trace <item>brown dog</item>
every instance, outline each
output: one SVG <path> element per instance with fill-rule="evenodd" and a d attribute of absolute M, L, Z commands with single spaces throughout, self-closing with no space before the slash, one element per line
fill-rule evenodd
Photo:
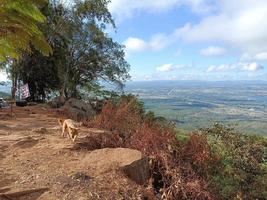
<path fill-rule="evenodd" d="M 64 137 L 66 128 L 68 133 L 67 137 L 73 140 L 73 143 L 78 135 L 79 128 L 77 128 L 77 122 L 73 121 L 75 120 L 67 119 L 58 119 L 59 124 L 62 126 L 62 137 Z"/>

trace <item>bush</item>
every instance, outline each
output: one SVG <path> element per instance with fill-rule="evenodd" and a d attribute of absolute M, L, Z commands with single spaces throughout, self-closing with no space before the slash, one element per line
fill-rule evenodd
<path fill-rule="evenodd" d="M 154 153 L 159 151 L 168 149 L 168 144 L 175 140 L 173 132 L 173 126 L 170 126 L 168 122 L 160 118 L 155 117 L 153 113 L 150 112 L 146 113 L 145 112 L 143 105 L 137 98 L 131 95 L 126 96 L 122 96 L 118 102 L 106 101 L 103 107 L 101 114 L 97 116 L 94 120 L 88 122 L 88 127 L 97 127 L 112 131 L 119 135 L 123 141 L 124 147 L 133 147 L 141 151 L 147 155 L 150 155 Z"/>
<path fill-rule="evenodd" d="M 208 139 L 212 152 L 220 155 L 221 161 L 218 165 L 217 170 L 215 170 L 210 178 L 212 184 L 218 191 L 222 199 L 265 199 L 267 188 L 266 176 L 267 178 L 267 165 L 266 161 L 267 155 L 267 142 L 265 138 L 257 136 L 247 135 L 241 134 L 234 130 L 234 128 L 215 123 L 213 127 L 207 129 L 203 129 L 202 132 Z"/>
<path fill-rule="evenodd" d="M 150 157 L 152 161 L 151 169 L 152 173 L 151 179 L 152 177 L 151 185 L 154 189 L 156 193 L 160 194 L 165 199 L 212 199 L 207 187 L 206 181 L 196 174 L 193 169 L 190 162 L 184 161 L 189 154 L 192 158 L 196 159 L 196 162 L 201 162 L 203 150 L 196 146 L 194 149 L 198 153 L 197 157 L 194 157 L 193 152 L 188 152 L 189 147 L 192 146 L 197 145 L 199 138 L 194 139 L 194 136 L 185 143 L 181 142 L 176 139 L 176 132 L 174 125 L 161 117 L 157 117 L 151 112 L 145 112 L 143 105 L 136 97 L 130 95 L 128 96 L 122 96 L 119 101 L 109 101 L 105 102 L 101 114 L 95 117 L 95 119 L 87 123 L 89 127 L 96 127 L 106 129 L 114 132 L 114 136 L 119 135 L 121 143 L 113 142 L 114 146 L 118 145 L 118 147 L 127 147 L 139 150 L 144 154 Z M 113 146 L 109 142 L 108 146 Z M 207 159 L 204 155 L 203 159 Z"/>
<path fill-rule="evenodd" d="M 113 139 L 109 134 L 109 138 L 98 138 L 96 142 L 97 148 L 112 147 L 126 147 L 139 150 L 144 154 L 151 158 L 151 181 L 150 185 L 154 190 L 155 193 L 160 195 L 164 199 L 179 199 L 184 200 L 197 199 L 201 200 L 212 199 L 264 199 L 266 196 L 267 187 L 266 178 L 267 174 L 266 155 L 266 139 L 260 137 L 244 135 L 237 132 L 231 127 L 215 124 L 209 128 L 200 130 L 198 133 L 193 133 L 187 136 L 178 134 L 174 125 L 163 118 L 157 117 L 151 112 L 145 112 L 143 105 L 136 97 L 130 95 L 123 96 L 117 101 L 106 101 L 100 114 L 86 124 L 90 127 L 96 127 L 110 130 L 113 134 Z"/>

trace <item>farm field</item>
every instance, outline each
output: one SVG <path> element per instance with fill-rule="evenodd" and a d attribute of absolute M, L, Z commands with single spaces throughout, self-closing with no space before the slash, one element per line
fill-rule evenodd
<path fill-rule="evenodd" d="M 214 122 L 220 122 L 230 124 L 234 126 L 241 131 L 250 134 L 256 134 L 267 135 L 267 83 L 262 81 L 241 81 L 219 82 L 189 81 L 149 81 L 145 82 L 132 82 L 126 85 L 126 91 L 137 95 L 144 103 L 147 110 L 154 111 L 157 115 L 165 117 L 170 120 L 174 121 L 180 129 L 187 131 L 192 131 L 196 129 L 206 127 L 210 125 Z"/>

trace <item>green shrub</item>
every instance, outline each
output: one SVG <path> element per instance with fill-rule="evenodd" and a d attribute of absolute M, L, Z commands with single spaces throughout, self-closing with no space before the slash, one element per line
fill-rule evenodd
<path fill-rule="evenodd" d="M 210 180 L 213 187 L 217 189 L 220 195 L 224 199 L 264 199 L 267 189 L 267 184 L 266 180 L 267 172 L 266 164 L 267 142 L 265 138 L 258 136 L 246 135 L 239 133 L 229 126 L 226 126 L 216 123 L 213 127 L 201 130 L 202 133 L 207 136 L 212 152 L 221 156 L 221 160 L 220 165 L 211 177 Z"/>

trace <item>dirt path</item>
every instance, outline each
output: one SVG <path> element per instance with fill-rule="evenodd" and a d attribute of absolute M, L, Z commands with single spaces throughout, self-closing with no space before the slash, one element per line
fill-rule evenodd
<path fill-rule="evenodd" d="M 82 199 L 140 199 L 141 188 L 122 175 L 117 166 L 111 167 L 107 167 L 104 171 L 102 166 L 95 166 L 91 162 L 96 162 L 90 151 L 82 150 L 74 150 L 74 145 L 82 141 L 87 136 L 94 134 L 98 134 L 104 131 L 82 127 L 78 139 L 74 143 L 66 138 L 62 138 L 60 134 L 60 127 L 57 122 L 57 118 L 61 110 L 53 110 L 38 106 L 15 109 L 16 118 L 10 118 L 7 110 L 0 110 L 0 194 L 9 193 L 11 196 L 0 196 L 0 200 L 5 199 L 14 199 L 24 200 L 29 199 L 34 200 L 36 199 L 41 200 Z M 41 187 L 41 191 L 29 192 L 29 194 L 12 197 L 12 192 L 30 190 Z"/>

